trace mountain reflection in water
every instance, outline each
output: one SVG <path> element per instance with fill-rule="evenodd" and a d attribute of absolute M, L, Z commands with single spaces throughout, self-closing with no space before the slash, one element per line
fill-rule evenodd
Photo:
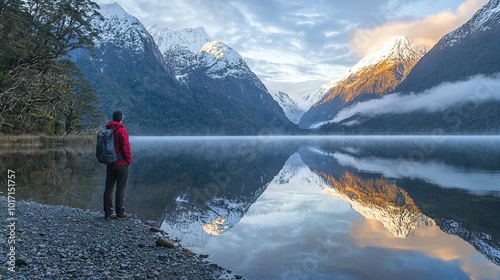
<path fill-rule="evenodd" d="M 210 254 L 209 259 L 249 279 L 484 279 L 500 279 L 500 183 L 500 137 L 472 137 L 319 137 L 315 138 L 285 137 L 212 137 L 204 138 L 158 137 L 131 137 L 134 155 L 126 201 L 127 210 L 144 220 L 153 220 L 172 237 L 197 253 Z M 104 178 L 103 166 L 95 163 L 92 147 L 87 150 L 53 149 L 27 153 L 13 151 L 1 152 L 3 168 L 15 166 L 26 176 L 20 176 L 18 199 L 29 199 L 50 204 L 64 204 L 100 211 Z"/>
<path fill-rule="evenodd" d="M 426 275 L 449 277 L 450 273 L 459 279 L 463 277 L 494 278 L 499 277 L 500 252 L 499 231 L 494 222 L 499 216 L 499 186 L 500 166 L 495 162 L 500 153 L 487 143 L 480 145 L 460 142 L 435 145 L 431 152 L 427 151 L 425 157 L 415 158 L 419 150 L 410 142 L 368 142 L 360 141 L 337 143 L 333 141 L 302 145 L 292 154 L 276 176 L 269 183 L 268 178 L 250 189 L 254 190 L 243 196 L 232 193 L 205 200 L 203 207 L 193 207 L 188 199 L 180 199 L 171 205 L 162 226 L 166 230 L 197 251 L 214 255 L 213 260 L 225 259 L 235 267 L 244 267 L 253 262 L 255 267 L 266 266 L 257 260 L 239 259 L 231 262 L 235 254 L 247 253 L 251 255 L 268 247 L 279 252 L 279 244 L 284 241 L 273 239 L 267 242 L 261 236 L 273 234 L 274 228 L 254 234 L 251 241 L 238 235 L 239 230 L 255 230 L 255 224 L 261 224 L 260 228 L 268 228 L 268 223 L 283 224 L 285 219 L 297 220 L 279 209 L 292 207 L 286 204 L 300 203 L 302 195 L 308 196 L 304 188 L 316 188 L 322 193 L 348 203 L 351 208 L 365 218 L 361 224 L 359 220 L 351 218 L 346 221 L 351 226 L 344 226 L 351 240 L 359 248 L 375 247 L 403 252 L 407 251 L 448 262 L 456 261 L 460 263 L 456 272 L 439 269 L 431 273 L 425 269 L 417 274 L 416 279 Z M 288 187 L 290 181 L 300 172 L 302 176 L 297 184 L 303 187 L 300 196 L 296 194 L 286 202 L 287 196 L 266 198 L 270 187 Z M 262 277 L 278 278 L 289 275 L 285 271 L 270 277 L 269 272 L 275 265 L 270 265 L 264 274 L 250 274 L 258 279 Z M 341 272 L 345 277 L 363 278 L 371 272 L 363 270 L 353 273 Z M 229 255 L 229 239 L 239 240 L 234 253 Z M 301 211 L 319 215 L 323 214 L 305 206 Z M 310 279 L 330 278 L 316 271 Z M 291 231 L 301 231 L 306 225 L 296 225 Z M 430 165 L 435 172 L 426 172 L 425 165 Z M 480 252 L 486 258 L 478 262 Z M 331 244 L 341 244 L 325 237 Z M 258 166 L 261 171 L 270 169 L 264 166 Z M 267 205 L 259 205 L 260 200 L 265 200 Z M 476 182 L 469 189 L 465 184 Z M 253 245 L 244 250 L 246 242 Z M 469 155 L 475 151 L 474 157 L 462 158 Z M 470 176 L 469 180 L 454 180 Z M 407 240 L 398 242 L 393 237 Z M 299 251 L 286 254 L 304 254 Z M 237 228 L 234 233 L 230 232 L 233 227 Z M 299 236 L 299 241 L 303 241 L 304 236 Z M 469 268 L 471 261 L 475 269 Z M 462 151 L 460 145 L 467 149 Z M 191 218 L 186 217 L 188 212 Z M 412 270 L 419 268 L 406 268 Z"/>

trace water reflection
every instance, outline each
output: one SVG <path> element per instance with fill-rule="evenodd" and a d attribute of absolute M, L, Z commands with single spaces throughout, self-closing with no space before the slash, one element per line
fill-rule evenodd
<path fill-rule="evenodd" d="M 498 279 L 500 275 L 500 180 L 500 138 L 447 138 L 398 137 L 268 138 L 264 137 L 156 138 L 132 137 L 134 158 L 126 200 L 128 210 L 144 220 L 152 220 L 196 252 L 209 254 L 211 260 L 251 279 L 447 279 Z M 64 204 L 100 211 L 105 169 L 94 160 L 93 147 L 92 148 L 38 150 L 35 154 L 17 151 L 0 152 L 3 168 L 16 168 L 20 171 L 18 199 L 26 198 L 50 204 Z"/>

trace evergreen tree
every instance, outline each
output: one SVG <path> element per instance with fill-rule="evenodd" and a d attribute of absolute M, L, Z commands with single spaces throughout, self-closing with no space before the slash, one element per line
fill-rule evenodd
<path fill-rule="evenodd" d="M 98 119 L 103 117 L 95 108 L 96 102 L 96 94 L 75 65 L 67 59 L 70 51 L 81 48 L 90 49 L 93 45 L 92 40 L 99 33 L 92 25 L 90 21 L 101 18 L 98 5 L 90 0 L 6 0 L 0 3 L 0 112 L 1 122 L 0 133 L 37 133 L 60 134 L 72 133 L 92 128 L 93 119 Z"/>

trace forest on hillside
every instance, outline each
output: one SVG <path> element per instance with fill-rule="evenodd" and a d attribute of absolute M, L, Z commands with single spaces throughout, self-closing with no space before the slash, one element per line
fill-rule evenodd
<path fill-rule="evenodd" d="M 1 0 L 0 5 L 0 134 L 38 134 L 61 135 L 80 133 L 94 130 L 105 119 L 97 107 L 99 98 L 82 73 L 68 58 L 69 51 L 79 49 L 92 49 L 94 39 L 100 32 L 92 26 L 91 22 L 102 18 L 97 4 L 88 0 L 75 1 L 67 0 Z"/>

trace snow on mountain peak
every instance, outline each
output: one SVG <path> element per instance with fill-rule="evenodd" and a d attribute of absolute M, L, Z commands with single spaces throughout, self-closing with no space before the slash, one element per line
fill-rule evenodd
<path fill-rule="evenodd" d="M 321 100 L 338 84 L 348 79 L 353 75 L 365 68 L 374 66 L 382 62 L 392 60 L 397 62 L 402 61 L 406 62 L 420 59 L 426 52 L 426 48 L 418 46 L 413 43 L 405 36 L 397 36 L 388 41 L 380 51 L 366 56 L 349 70 L 349 72 L 343 77 L 334 79 L 327 83 L 321 86 L 319 90 L 310 93 L 303 96 L 304 101 L 312 105 Z"/>
<path fill-rule="evenodd" d="M 469 26 L 471 34 L 472 33 L 478 32 L 491 28 L 490 23 L 495 24 L 500 24 L 500 0 L 491 0 L 474 14 L 472 18 L 465 24 Z"/>
<path fill-rule="evenodd" d="M 114 2 L 115 3 L 100 5 L 101 14 L 106 18 L 109 18 L 113 16 L 122 17 L 126 17 L 130 16 L 118 3 Z"/>
<path fill-rule="evenodd" d="M 472 18 L 466 23 L 460 27 L 444 36 L 441 40 L 444 44 L 441 44 L 441 49 L 445 47 L 450 47 L 459 42 L 464 38 L 473 34 L 490 29 L 494 25 L 498 25 L 500 22 L 500 0 L 491 0 L 474 14 Z"/>
<path fill-rule="evenodd" d="M 219 79 L 228 76 L 233 76 L 240 77 L 251 72 L 241 56 L 233 49 L 220 41 L 211 41 L 203 27 L 191 28 L 185 28 L 173 31 L 165 27 L 160 27 L 153 25 L 147 29 L 153 37 L 160 50 L 168 61 L 172 63 L 179 77 L 183 77 L 187 68 L 202 66 L 209 69 L 205 72 L 213 78 Z"/>
<path fill-rule="evenodd" d="M 283 92 L 279 91 L 281 92 L 273 93 L 271 94 L 274 100 L 280 105 L 288 119 L 292 122 L 296 124 L 298 123 L 305 112 L 309 107 L 302 107 L 295 101 L 291 99 L 287 93 Z"/>
<path fill-rule="evenodd" d="M 366 67 L 378 64 L 379 62 L 389 60 L 391 59 L 408 61 L 416 58 L 420 58 L 424 55 L 426 51 L 425 49 L 414 44 L 407 38 L 404 36 L 397 36 L 387 42 L 381 50 L 375 53 L 367 55 L 363 59 L 350 69 L 349 74 L 355 73 Z"/>
<path fill-rule="evenodd" d="M 113 3 L 111 4 L 105 4 L 100 6 L 100 12 L 104 19 L 105 20 L 97 20 L 92 23 L 102 31 L 102 32 L 95 41 L 96 48 L 97 47 L 104 45 L 108 43 L 112 43 L 125 48 L 130 48 L 137 52 L 144 52 L 144 40 L 152 40 L 150 35 L 140 21 L 135 17 L 129 14 L 117 3 Z"/>
<path fill-rule="evenodd" d="M 200 51 L 200 50 L 206 43 L 211 41 L 208 35 L 203 27 L 191 28 L 184 28 L 177 30 L 171 30 L 166 27 L 159 27 L 156 25 L 154 25 L 150 27 L 149 26 L 148 30 L 155 40 L 159 48 L 162 53 L 178 48 L 182 48 L 187 50 L 194 54 Z"/>
<path fill-rule="evenodd" d="M 306 110 L 308 109 L 314 104 L 323 99 L 328 92 L 341 80 L 337 78 L 338 79 L 334 79 L 327 83 L 323 85 L 316 91 L 305 94 L 301 96 L 304 106 L 303 106 Z"/>
<path fill-rule="evenodd" d="M 206 73 L 213 78 L 223 78 L 229 75 L 238 77 L 239 76 L 243 76 L 251 72 L 241 56 L 233 49 L 220 41 L 213 41 L 205 44 L 198 55 L 198 61 L 205 67 L 209 68 Z"/>
<path fill-rule="evenodd" d="M 201 53 L 205 53 L 213 55 L 217 60 L 224 60 L 231 64 L 235 63 L 239 63 L 242 59 L 240 55 L 238 53 L 228 46 L 220 41 L 216 40 L 218 41 L 209 42 L 204 45 L 200 51 Z"/>

